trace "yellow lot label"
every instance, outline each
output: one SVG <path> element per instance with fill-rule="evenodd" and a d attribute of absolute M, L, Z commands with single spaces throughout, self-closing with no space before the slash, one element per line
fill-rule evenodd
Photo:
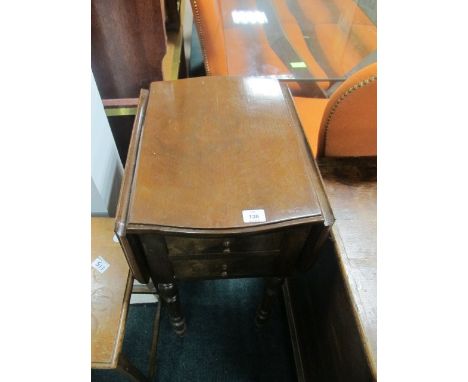
<path fill-rule="evenodd" d="M 291 67 L 294 68 L 306 68 L 307 66 L 305 62 L 290 62 Z"/>

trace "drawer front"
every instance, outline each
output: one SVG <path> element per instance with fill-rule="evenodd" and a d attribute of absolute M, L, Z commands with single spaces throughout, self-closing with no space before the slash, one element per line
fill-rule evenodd
<path fill-rule="evenodd" d="M 241 256 L 230 256 L 228 257 L 223 254 L 220 256 L 216 255 L 211 258 L 188 258 L 182 259 L 172 258 L 171 260 L 175 276 L 179 279 L 204 278 L 216 278 L 245 277 L 266 276 L 279 274 L 279 251 L 256 253 L 246 253 Z"/>
<path fill-rule="evenodd" d="M 207 253 L 234 253 L 239 252 L 268 251 L 279 250 L 281 247 L 281 243 L 284 233 L 282 232 L 269 233 L 232 237 L 208 238 L 197 238 L 177 236 L 167 236 L 166 240 L 169 256 L 187 255 L 191 255 Z"/>

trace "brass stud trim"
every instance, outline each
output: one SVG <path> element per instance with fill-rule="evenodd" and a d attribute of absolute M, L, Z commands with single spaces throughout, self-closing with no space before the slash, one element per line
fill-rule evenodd
<path fill-rule="evenodd" d="M 199 34 L 200 43 L 204 60 L 204 64 L 206 72 L 207 75 L 211 75 L 211 71 L 206 50 L 205 37 L 205 33 L 203 29 L 200 14 L 199 7 L 197 1 L 198 0 L 191 0 L 192 6 L 195 22 L 197 26 L 198 36 Z"/>
<path fill-rule="evenodd" d="M 366 86 L 372 83 L 377 80 L 377 75 L 373 75 L 368 78 L 361 81 L 349 88 L 338 98 L 332 107 L 328 115 L 324 128 L 325 129 L 324 136 L 324 141 L 323 146 L 325 151 L 327 140 L 327 136 L 330 123 L 333 116 L 336 112 L 339 106 L 346 98 L 348 96 L 357 90 Z"/>

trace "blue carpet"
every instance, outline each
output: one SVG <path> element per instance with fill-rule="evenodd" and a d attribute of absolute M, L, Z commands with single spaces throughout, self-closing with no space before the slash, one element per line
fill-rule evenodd
<path fill-rule="evenodd" d="M 263 291 L 263 279 L 236 279 L 186 282 L 180 283 L 180 295 L 187 322 L 187 332 L 184 338 L 179 338 L 172 332 L 166 311 L 162 308 L 157 357 L 157 364 L 155 381 L 164 382 L 193 381 L 296 381 L 294 363 L 285 313 L 281 297 L 275 305 L 271 318 L 262 329 L 257 329 L 254 324 L 255 312 Z M 147 372 L 152 323 L 155 312 L 155 305 L 132 305 L 129 312 L 123 350 L 129 360 L 142 371 Z M 92 380 L 96 382 L 114 381 L 118 382 L 127 380 L 114 371 L 92 370 Z"/>

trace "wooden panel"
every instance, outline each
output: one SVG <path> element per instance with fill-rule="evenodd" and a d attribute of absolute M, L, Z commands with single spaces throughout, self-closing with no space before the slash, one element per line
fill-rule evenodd
<path fill-rule="evenodd" d="M 188 259 L 178 260 L 174 258 L 171 259 L 176 278 L 185 279 L 189 279 L 198 278 L 202 279 L 219 278 L 228 278 L 246 276 L 252 277 L 257 276 L 271 276 L 282 273 L 278 266 L 279 251 L 274 252 L 259 252 L 238 254 L 234 255 L 218 254 L 212 254 L 209 258 L 203 259 Z"/>
<path fill-rule="evenodd" d="M 354 314 L 353 306 L 344 277 L 340 269 L 338 258 L 331 241 L 327 241 L 323 251 L 317 262 L 311 270 L 305 274 L 299 274 L 295 277 L 287 280 L 283 289 L 295 354 L 295 358 L 299 381 L 330 382 L 359 382 L 374 381 L 375 379 L 366 356 L 365 347 L 360 332 L 359 325 Z"/>
<path fill-rule="evenodd" d="M 138 97 L 141 88 L 147 89 L 152 81 L 162 80 L 162 61 L 166 51 L 166 41 L 163 6 L 160 0 L 91 0 L 92 30 L 91 48 L 92 52 L 92 69 L 102 98 L 131 98 Z"/>
<path fill-rule="evenodd" d="M 143 256 L 140 243 L 138 238 L 133 236 L 127 236 L 126 227 L 129 200 L 128 195 L 131 189 L 135 169 L 135 165 L 137 153 L 136 146 L 138 146 L 148 98 L 148 90 L 141 90 L 141 94 L 133 129 L 123 178 L 117 210 L 115 224 L 115 231 L 118 237 L 134 277 L 141 283 L 147 283 L 149 279 L 148 267 Z"/>
<path fill-rule="evenodd" d="M 265 209 L 266 221 L 249 225 L 263 225 L 308 217 L 321 217 L 327 205 L 317 197 L 321 187 L 302 132 L 294 113 L 287 90 L 275 80 L 254 78 L 237 78 L 210 77 L 151 83 L 150 95 L 142 135 L 129 221 L 133 224 L 155 224 L 163 226 L 207 229 L 247 227 L 242 217 L 242 210 Z"/>
<path fill-rule="evenodd" d="M 104 106 L 106 109 L 106 115 L 107 113 L 107 109 L 110 108 L 119 108 L 123 107 L 130 108 L 135 108 L 137 107 L 139 102 L 139 98 L 122 98 L 118 99 L 103 99 L 102 102 Z"/>
<path fill-rule="evenodd" d="M 327 241 L 315 264 L 306 275 L 299 275 L 288 280 L 284 289 L 284 294 L 292 336 L 299 381 L 376 381 L 376 373 L 376 158 L 320 158 L 318 162 L 328 195 L 336 220 L 331 230 L 331 239 Z"/>
<path fill-rule="evenodd" d="M 232 252 L 253 251 L 278 250 L 280 249 L 283 232 L 271 233 L 238 237 L 204 238 L 199 238 L 172 236 L 167 236 L 166 239 L 169 255 L 181 255 L 211 252 L 223 252 L 228 253 Z"/>
<path fill-rule="evenodd" d="M 126 260 L 119 243 L 114 242 L 114 219 L 93 217 L 91 222 L 92 234 L 91 261 L 94 261 L 100 255 L 111 265 L 103 274 L 92 267 L 91 273 L 91 312 L 92 334 L 91 355 L 93 368 L 113 368 L 117 367 L 118 358 L 122 347 L 126 318 L 133 280 Z"/>
<path fill-rule="evenodd" d="M 335 159 L 329 158 L 321 158 L 319 163 L 328 196 L 337 221 L 332 229 L 332 236 L 335 242 L 335 246 L 347 283 L 362 332 L 366 350 L 372 366 L 375 372 L 377 360 L 377 244 L 377 168 L 376 158 Z"/>

